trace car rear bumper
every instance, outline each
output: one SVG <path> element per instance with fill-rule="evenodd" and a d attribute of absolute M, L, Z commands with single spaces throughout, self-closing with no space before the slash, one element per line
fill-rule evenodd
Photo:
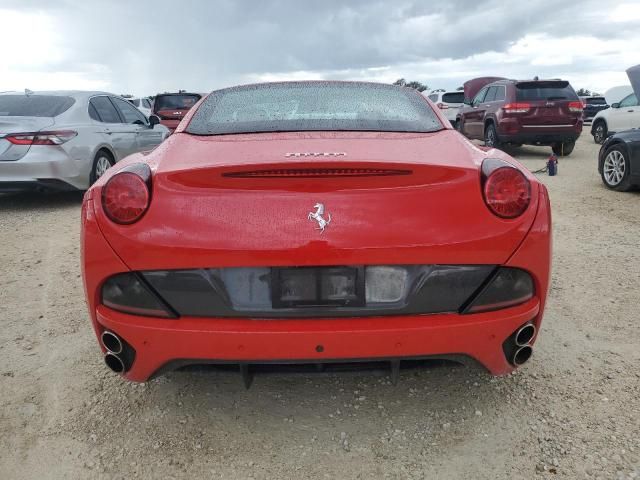
<path fill-rule="evenodd" d="M 10 161 L 0 161 L 0 191 L 16 191 L 40 189 L 51 190 L 85 189 L 89 187 L 89 175 L 91 167 L 91 162 L 84 160 L 76 160 L 70 157 L 63 149 L 49 146 L 40 147 L 32 146 L 26 155 L 18 160 Z"/>
<path fill-rule="evenodd" d="M 361 360 L 459 356 L 473 358 L 495 375 L 506 374 L 515 368 L 508 360 L 503 349 L 503 342 L 526 322 L 539 323 L 540 301 L 536 297 L 523 305 L 499 311 L 468 315 L 449 314 L 397 317 L 329 319 L 254 320 L 248 319 L 182 318 L 174 320 L 138 317 L 114 311 L 101 305 L 97 310 L 98 329 L 115 332 L 135 350 L 135 360 L 124 376 L 131 381 L 144 381 L 178 360 L 180 364 L 219 363 L 319 363 L 340 360 Z"/>
<path fill-rule="evenodd" d="M 29 192 L 45 192 L 49 193 L 59 192 L 74 191 L 78 189 L 62 180 L 54 179 L 38 179 L 34 181 L 0 181 L 0 193 Z"/>
<path fill-rule="evenodd" d="M 549 133 L 538 131 L 526 132 L 511 135 L 507 134 L 504 135 L 500 134 L 500 141 L 504 143 L 513 143 L 535 145 L 549 145 L 560 142 L 574 142 L 579 138 L 580 134 L 575 132 L 575 131 L 563 133 Z"/>
<path fill-rule="evenodd" d="M 558 142 L 563 142 L 576 141 L 581 134 L 583 125 L 582 120 L 578 120 L 576 124 L 572 124 L 567 121 L 552 125 L 530 125 L 522 124 L 515 118 L 508 117 L 501 119 L 498 123 L 498 134 L 501 142 L 506 143 L 512 143 L 536 145 L 549 145 Z"/>

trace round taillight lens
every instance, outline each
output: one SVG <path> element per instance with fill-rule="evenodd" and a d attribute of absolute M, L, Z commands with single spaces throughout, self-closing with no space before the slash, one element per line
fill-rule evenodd
<path fill-rule="evenodd" d="M 486 203 L 495 215 L 504 218 L 514 218 L 519 216 L 526 210 L 529 205 L 531 197 L 531 187 L 529 182 L 525 175 L 517 169 L 512 167 L 501 167 L 494 170 L 487 178 L 484 185 L 484 194 Z"/>
<path fill-rule="evenodd" d="M 146 181 L 136 173 L 124 171 L 116 174 L 107 182 L 103 188 L 102 197 L 102 202 L 105 213 L 113 222 L 120 224 L 130 224 L 136 222 L 145 212 L 149 205 L 149 190 Z"/>

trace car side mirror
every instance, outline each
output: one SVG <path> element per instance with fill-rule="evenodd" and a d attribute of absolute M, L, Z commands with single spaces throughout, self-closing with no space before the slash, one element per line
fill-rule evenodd
<path fill-rule="evenodd" d="M 160 119 L 157 115 L 153 115 L 153 114 L 149 116 L 149 124 L 150 128 L 154 128 L 154 126 L 160 124 Z"/>
<path fill-rule="evenodd" d="M 463 104 L 470 106 L 472 105 L 472 101 L 469 99 L 464 99 L 463 102 Z"/>
<path fill-rule="evenodd" d="M 620 104 L 617 102 L 611 104 L 611 108 L 618 109 L 616 108 L 620 108 Z"/>

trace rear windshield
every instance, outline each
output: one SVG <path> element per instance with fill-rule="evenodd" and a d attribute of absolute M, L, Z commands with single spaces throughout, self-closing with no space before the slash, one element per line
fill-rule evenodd
<path fill-rule="evenodd" d="M 457 103 L 462 104 L 464 100 L 464 93 L 465 92 L 461 91 L 459 92 L 445 93 L 442 97 L 442 101 L 446 103 Z"/>
<path fill-rule="evenodd" d="M 201 96 L 197 94 L 183 94 L 178 95 L 158 95 L 155 100 L 155 110 L 157 111 L 162 110 L 179 109 L 189 109 L 192 107 L 200 100 Z"/>
<path fill-rule="evenodd" d="M 606 101 L 604 97 L 591 97 L 584 99 L 586 100 L 586 104 L 593 105 L 597 105 L 606 104 Z"/>
<path fill-rule="evenodd" d="M 66 96 L 38 95 L 0 95 L 0 116 L 18 116 L 41 117 L 54 117 L 60 115 L 71 107 L 75 102 L 74 98 Z"/>
<path fill-rule="evenodd" d="M 443 129 L 442 125 L 429 105 L 417 91 L 390 85 L 364 83 L 314 82 L 287 82 L 281 83 L 250 85 L 221 90 L 212 93 L 198 109 L 186 130 L 188 133 L 203 135 L 298 131 L 382 131 L 405 132 L 429 132 Z"/>
<path fill-rule="evenodd" d="M 522 101 L 549 100 L 578 100 L 578 97 L 568 81 L 537 81 L 535 82 L 521 82 L 516 85 L 516 101 Z"/>

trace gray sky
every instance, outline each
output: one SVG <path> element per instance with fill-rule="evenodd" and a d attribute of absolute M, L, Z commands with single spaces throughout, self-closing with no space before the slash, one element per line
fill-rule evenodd
<path fill-rule="evenodd" d="M 563 2 L 555 0 L 505 1 L 483 0 L 386 1 L 369 0 L 148 0 L 127 1 L 67 0 L 0 0 L 0 36 L 3 46 L 0 63 L 0 90 L 97 89 L 141 95 L 180 89 L 203 92 L 240 83 L 286 79 L 359 79 L 389 82 L 401 77 L 426 83 L 431 88 L 455 88 L 470 78 L 487 74 L 515 78 L 548 77 L 569 79 L 576 89 L 582 87 L 603 92 L 606 88 L 629 83 L 623 70 L 640 62 L 640 0 Z"/>

